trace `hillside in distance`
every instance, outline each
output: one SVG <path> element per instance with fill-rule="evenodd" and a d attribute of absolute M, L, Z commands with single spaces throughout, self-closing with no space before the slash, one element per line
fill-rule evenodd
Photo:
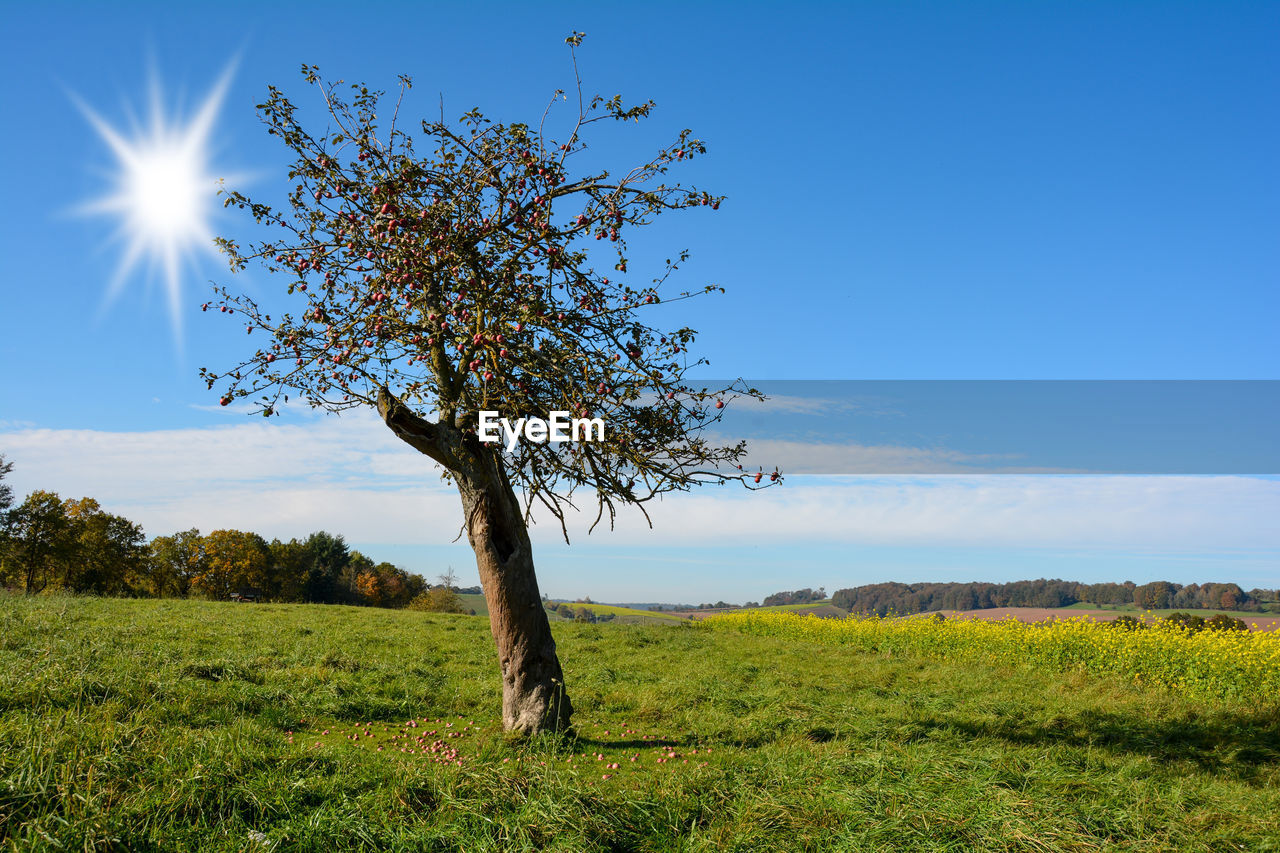
<path fill-rule="evenodd" d="M 1263 613 L 1280 611 L 1280 591 L 1264 589 L 1243 590 L 1235 583 L 1178 584 L 1166 581 L 1156 581 L 1141 585 L 1132 582 L 1087 584 L 1057 579 L 1038 579 L 1003 583 L 880 583 L 836 590 L 832 596 L 832 604 L 846 611 L 884 616 L 891 613 L 902 615 L 935 611 L 966 611 L 1008 607 L 1063 608 L 1079 605 L 1094 605 L 1101 609 L 1117 606 L 1133 606 L 1140 610 L 1200 610 Z"/>

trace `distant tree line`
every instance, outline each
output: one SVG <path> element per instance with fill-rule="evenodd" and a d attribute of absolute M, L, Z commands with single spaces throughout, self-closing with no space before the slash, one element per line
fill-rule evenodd
<path fill-rule="evenodd" d="M 303 540 L 267 540 L 253 532 L 217 529 L 203 536 L 197 528 L 147 540 L 139 524 L 107 512 L 93 498 L 65 499 L 50 491 L 34 491 L 16 506 L 11 487 L 3 481 L 13 466 L 0 455 L 0 587 L 30 594 L 52 591 L 122 596 L 191 597 L 224 600 L 240 594 L 271 601 L 357 604 L 384 607 L 404 607 L 432 591 L 422 577 L 386 562 L 378 563 L 347 546 L 342 536 L 317 531 Z"/>
<path fill-rule="evenodd" d="M 1132 582 L 1087 584 L 1069 581 L 1040 579 L 1007 583 L 935 583 L 905 584 L 893 582 L 868 585 L 834 591 L 832 598 L 833 604 L 849 611 L 882 615 L 891 612 L 905 614 L 938 610 L 968 610 L 1005 607 L 1063 607 L 1078 603 L 1105 605 L 1133 604 L 1144 609 L 1201 609 L 1258 611 L 1264 603 L 1276 601 L 1276 590 L 1254 589 L 1247 593 L 1234 583 L 1179 584 L 1162 580 L 1138 586 Z"/>
<path fill-rule="evenodd" d="M 817 591 L 807 588 L 791 591 L 782 591 L 769 595 L 763 601 L 763 606 L 778 606 L 804 604 L 825 600 L 827 596 L 824 588 L 820 587 Z"/>

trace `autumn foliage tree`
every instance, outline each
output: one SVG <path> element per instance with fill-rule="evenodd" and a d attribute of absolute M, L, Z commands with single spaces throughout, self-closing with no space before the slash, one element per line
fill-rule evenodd
<path fill-rule="evenodd" d="M 20 504 L 9 512 L 6 563 L 6 582 L 15 582 L 28 594 L 39 593 L 52 584 L 55 589 L 59 576 L 65 575 L 75 549 L 75 532 L 62 498 L 52 492 L 39 490 L 32 493 Z"/>
<path fill-rule="evenodd" d="M 666 180 L 668 172 L 704 153 L 704 144 L 685 130 L 640 166 L 617 172 L 574 168 L 593 124 L 639 121 L 651 115 L 652 101 L 627 107 L 620 97 L 583 99 L 581 86 L 552 100 L 576 101 L 577 110 L 556 135 L 547 125 L 550 105 L 538 125 L 492 122 L 475 109 L 451 125 L 442 117 L 405 129 L 398 99 L 379 125 L 384 93 L 325 81 L 314 66 L 303 67 L 327 114 L 308 131 L 296 104 L 273 86 L 259 111 L 264 124 L 294 153 L 287 206 L 274 207 L 230 190 L 225 203 L 250 212 L 271 236 L 248 244 L 219 240 L 235 271 L 255 262 L 281 277 L 289 308 L 275 314 L 254 298 L 222 289 L 205 308 L 238 317 L 257 345 L 243 362 L 223 372 L 201 371 L 224 405 L 243 398 L 269 417 L 292 398 L 332 412 L 373 407 L 395 435 L 439 464 L 460 493 L 466 532 L 476 557 L 502 669 L 504 726 L 529 733 L 566 726 L 572 709 L 536 581 L 527 525 L 538 507 L 556 519 L 568 540 L 567 516 L 580 489 L 596 502 L 592 528 L 624 506 L 640 507 L 664 494 L 708 482 L 736 480 L 754 489 L 777 481 L 778 473 L 742 471 L 743 443 L 716 445 L 703 434 L 736 395 L 761 395 L 738 381 L 724 388 L 696 387 L 685 377 L 705 360 L 690 356 L 695 330 L 646 321 L 658 307 L 721 289 L 713 285 L 674 292 L 669 282 L 684 253 L 641 279 L 628 252 L 628 236 L 663 213 L 684 209 L 717 210 L 723 198 Z M 513 420 L 561 411 L 606 421 L 605 438 L 594 442 L 521 442 L 511 449 L 477 439 L 477 414 L 488 409 Z M 401 77 L 400 99 L 411 86 Z"/>
<path fill-rule="evenodd" d="M 354 580 L 355 590 L 363 602 L 374 606 L 387 607 L 406 607 L 427 588 L 425 582 L 420 575 L 413 575 L 400 568 L 385 562 L 374 565 L 370 560 L 369 565 L 360 569 L 355 575 Z"/>
<path fill-rule="evenodd" d="M 37 490 L 8 513 L 6 543 L 0 554 L 0 584 L 18 586 L 30 594 L 51 590 L 103 594 L 130 594 L 147 588 L 149 567 L 148 551 L 142 529 L 124 517 L 105 512 L 96 500 L 89 498 L 63 500 L 53 492 Z"/>
<path fill-rule="evenodd" d="M 168 536 L 156 536 L 150 543 L 151 560 L 150 591 L 152 595 L 186 597 L 191 591 L 192 579 L 202 574 L 205 560 L 204 539 L 195 528 Z"/>
<path fill-rule="evenodd" d="M 190 580 L 191 587 L 214 599 L 225 600 L 234 592 L 264 590 L 270 581 L 271 554 L 267 542 L 258 534 L 236 530 L 216 530 L 205 536 L 202 545 L 202 557 L 198 571 Z"/>
<path fill-rule="evenodd" d="M 68 565 L 61 587 L 74 591 L 113 595 L 123 594 L 146 587 L 149 567 L 147 541 L 140 526 L 121 516 L 105 512 L 96 500 L 88 497 L 75 501 L 67 501 L 65 505 L 74 541 L 72 548 L 76 558 Z"/>

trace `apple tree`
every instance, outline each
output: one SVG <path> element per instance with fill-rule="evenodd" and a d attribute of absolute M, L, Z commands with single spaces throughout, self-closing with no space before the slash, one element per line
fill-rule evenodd
<path fill-rule="evenodd" d="M 429 118 L 406 130 L 399 109 L 412 81 L 402 76 L 398 98 L 379 124 L 386 93 L 322 79 L 316 66 L 302 67 L 328 123 L 308 131 L 296 104 L 274 86 L 258 109 L 268 133 L 280 138 L 293 154 L 287 203 L 273 206 L 227 190 L 225 204 L 249 212 L 265 233 L 260 242 L 219 241 L 235 272 L 254 262 L 280 277 L 286 311 L 272 314 L 258 300 L 222 287 L 204 308 L 239 318 L 256 347 L 234 368 L 200 372 L 225 405 L 244 400 L 269 417 L 292 398 L 331 412 L 370 406 L 397 437 L 438 464 L 460 494 L 465 530 L 475 554 L 501 666 L 504 727 L 528 733 L 565 728 L 572 710 L 535 574 L 528 527 L 536 513 L 548 512 L 569 541 L 567 519 L 583 493 L 594 503 L 592 529 L 627 506 L 639 508 L 667 493 L 706 483 L 736 481 L 754 490 L 780 481 L 778 472 L 744 471 L 745 443 L 717 443 L 704 433 L 736 396 L 762 397 L 739 380 L 719 388 L 696 387 L 686 374 L 706 361 L 690 354 L 695 330 L 657 322 L 673 314 L 669 304 L 723 290 L 713 285 L 674 291 L 669 282 L 684 252 L 640 280 L 628 255 L 628 237 L 661 214 L 682 209 L 718 210 L 723 198 L 667 180 L 668 173 L 706 151 L 687 129 L 643 164 L 624 171 L 576 168 L 594 124 L 638 121 L 651 115 L 653 102 L 627 106 L 619 97 L 583 99 L 580 79 L 574 93 L 557 92 L 538 125 L 493 122 L 474 109 L 454 123 Z M 482 410 L 511 419 L 561 411 L 605 421 L 603 440 L 484 443 L 476 428 Z M 553 104 L 576 96 L 577 110 L 556 135 L 546 126 Z M 568 38 L 571 55 L 582 34 Z"/>

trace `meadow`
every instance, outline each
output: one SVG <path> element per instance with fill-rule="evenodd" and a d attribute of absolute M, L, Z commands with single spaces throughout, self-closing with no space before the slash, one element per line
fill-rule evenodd
<path fill-rule="evenodd" d="M 1125 624 L 1097 620 L 1088 615 L 1029 623 L 1011 617 L 995 621 L 969 618 L 913 617 L 820 619 L 793 614 L 740 611 L 716 616 L 710 622 L 711 627 L 765 636 L 796 638 L 825 645 L 852 648 L 871 653 L 901 652 L 949 662 L 970 661 L 999 665 L 1034 665 L 1044 670 L 1114 676 L 1140 686 L 1164 687 L 1184 696 L 1239 697 L 1258 700 L 1280 697 L 1280 631 L 1190 630 L 1181 625 L 1159 619 Z"/>
<path fill-rule="evenodd" d="M 0 846 L 8 850 L 600 850 L 1000 850 L 1280 850 L 1280 702 L 1255 692 L 1212 694 L 1009 657 L 945 656 L 903 644 L 861 644 L 722 621 L 668 625 L 553 624 L 576 710 L 574 734 L 516 742 L 499 732 L 499 675 L 486 620 L 476 617 L 336 606 L 3 596 L 0 609 Z M 818 620 L 762 615 L 808 625 Z"/>
<path fill-rule="evenodd" d="M 576 614 L 589 611 L 597 618 L 604 617 L 610 618 L 616 624 L 677 624 L 687 620 L 686 616 L 676 614 L 671 612 L 655 610 L 642 610 L 618 606 L 593 603 L 568 602 L 564 603 Z M 549 619 L 567 621 L 559 613 L 548 612 Z"/>

